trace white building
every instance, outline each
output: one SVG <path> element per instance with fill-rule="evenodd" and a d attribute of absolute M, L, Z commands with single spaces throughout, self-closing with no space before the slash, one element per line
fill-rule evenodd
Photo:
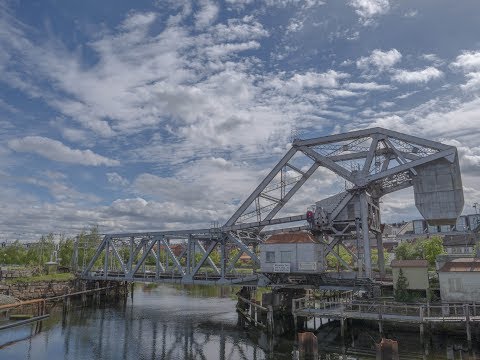
<path fill-rule="evenodd" d="M 445 263 L 438 271 L 440 290 L 442 302 L 460 302 L 465 303 L 480 302 L 480 258 L 458 258 Z"/>
<path fill-rule="evenodd" d="M 277 272 L 280 273 L 306 273 L 319 272 L 323 270 L 323 245 L 314 238 L 310 233 L 304 232 L 298 232 L 294 233 L 282 233 L 273 235 L 260 245 L 260 253 L 261 271 L 271 273 Z"/>

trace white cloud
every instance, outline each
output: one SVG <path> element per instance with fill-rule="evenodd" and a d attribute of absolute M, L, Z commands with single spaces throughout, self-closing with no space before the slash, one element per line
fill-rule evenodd
<path fill-rule="evenodd" d="M 82 165 L 99 166 L 103 165 L 110 166 L 115 166 L 120 164 L 118 160 L 114 160 L 97 154 L 89 150 L 72 149 L 65 145 L 59 141 L 48 138 L 37 136 L 28 136 L 20 139 L 13 139 L 8 142 L 10 148 L 18 152 L 24 152 L 35 153 L 51 160 Z"/>
<path fill-rule="evenodd" d="M 301 74 L 302 73 L 297 73 L 288 78 L 274 77 L 266 81 L 265 85 L 275 88 L 279 91 L 293 95 L 301 93 L 305 90 L 319 88 L 336 88 L 340 85 L 339 80 L 350 77 L 346 73 L 329 70 L 329 71 L 322 73 L 311 71 Z"/>
<path fill-rule="evenodd" d="M 480 51 L 466 51 L 459 55 L 456 59 L 451 65 L 455 67 L 459 68 L 465 71 L 479 71 L 480 69 Z"/>
<path fill-rule="evenodd" d="M 217 24 L 212 30 L 212 32 L 215 37 L 217 41 L 241 41 L 258 39 L 265 37 L 269 35 L 268 31 L 264 28 L 262 24 L 252 18 L 247 16 L 241 19 L 229 19 L 226 24 Z"/>
<path fill-rule="evenodd" d="M 410 10 L 406 12 L 402 15 L 405 17 L 410 18 L 416 17 L 418 14 L 418 10 Z"/>
<path fill-rule="evenodd" d="M 430 53 L 431 54 L 424 54 L 420 57 L 423 59 L 430 62 L 434 65 L 438 67 L 438 66 L 442 66 L 445 63 L 438 55 Z"/>
<path fill-rule="evenodd" d="M 469 91 L 473 91 L 480 90 L 480 72 L 472 72 L 474 73 L 469 73 L 465 75 L 469 78 L 469 79 L 466 84 L 465 84 L 461 86 L 463 90 Z"/>
<path fill-rule="evenodd" d="M 198 3 L 200 4 L 200 9 L 195 15 L 195 25 L 197 29 L 202 29 L 212 24 L 216 19 L 218 15 L 219 10 L 218 6 L 215 2 L 208 0 L 202 0 Z"/>
<path fill-rule="evenodd" d="M 124 187 L 129 185 L 129 181 L 128 180 L 117 173 L 115 172 L 110 172 L 106 174 L 108 182 L 115 186 L 117 186 Z"/>
<path fill-rule="evenodd" d="M 225 57 L 234 55 L 236 53 L 248 50 L 256 49 L 260 48 L 260 44 L 256 41 L 247 41 L 249 42 L 235 43 L 218 44 L 210 46 L 205 49 L 205 53 L 213 60 L 217 60 Z"/>
<path fill-rule="evenodd" d="M 349 83 L 345 85 L 346 88 L 352 90 L 364 90 L 368 91 L 383 90 L 388 90 L 393 89 L 391 85 L 380 84 L 373 82 L 367 82 L 365 83 Z"/>
<path fill-rule="evenodd" d="M 373 67 L 381 71 L 387 70 L 391 68 L 396 64 L 402 59 L 402 54 L 396 49 L 392 49 L 387 51 L 383 51 L 379 49 L 375 49 L 368 57 L 362 57 L 356 61 L 357 68 L 364 70 L 368 70 Z"/>
<path fill-rule="evenodd" d="M 84 142 L 88 141 L 88 137 L 86 132 L 84 130 L 66 127 L 62 127 L 61 129 L 62 135 L 64 138 L 72 142 Z"/>
<path fill-rule="evenodd" d="M 360 16 L 360 21 L 365 25 L 369 25 L 373 23 L 373 19 L 378 16 L 386 14 L 390 9 L 390 4 L 388 0 L 351 0 L 348 4 L 354 8 L 356 13 Z"/>
<path fill-rule="evenodd" d="M 126 30 L 142 29 L 146 28 L 154 22 L 156 18 L 156 14 L 151 12 L 147 12 L 149 13 L 133 13 L 128 17 L 125 19 L 121 26 L 123 28 Z"/>
<path fill-rule="evenodd" d="M 439 70 L 434 67 L 428 67 L 424 69 L 416 71 L 401 70 L 397 70 L 392 76 L 392 80 L 393 80 L 399 83 L 425 83 L 435 79 L 437 79 L 443 76 L 443 72 Z"/>

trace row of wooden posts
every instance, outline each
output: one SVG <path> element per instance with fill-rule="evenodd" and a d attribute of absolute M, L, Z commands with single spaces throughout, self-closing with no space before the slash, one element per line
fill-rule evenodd
<path fill-rule="evenodd" d="M 117 285 L 100 287 L 99 282 L 96 282 L 93 289 L 87 289 L 87 285 L 84 281 L 81 285 L 81 290 L 61 295 L 45 298 L 41 298 L 17 302 L 9 304 L 0 305 L 0 311 L 8 311 L 25 306 L 32 306 L 36 307 L 35 312 L 35 316 L 25 320 L 13 322 L 0 327 L 0 330 L 6 329 L 42 320 L 47 318 L 50 316 L 47 312 L 47 302 L 63 301 L 63 313 L 67 312 L 71 307 L 71 299 L 75 296 L 80 296 L 81 302 L 84 307 L 87 303 L 87 296 L 92 293 L 98 302 L 100 299 L 100 295 L 102 291 L 106 293 L 109 291 L 114 290 L 117 296 L 119 291 L 119 286 Z"/>

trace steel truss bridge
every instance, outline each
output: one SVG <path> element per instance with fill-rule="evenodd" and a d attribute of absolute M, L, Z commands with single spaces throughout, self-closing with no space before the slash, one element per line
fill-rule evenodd
<path fill-rule="evenodd" d="M 385 272 L 380 220 L 380 200 L 382 196 L 412 186 L 414 187 L 416 206 L 429 222 L 451 222 L 459 215 L 463 207 L 463 193 L 458 163 L 457 151 L 455 147 L 381 128 L 372 128 L 311 139 L 296 139 L 289 150 L 223 226 L 202 229 L 129 233 L 114 233 L 105 235 L 89 262 L 80 275 L 83 279 L 128 281 L 213 284 L 267 284 L 269 279 L 261 274 L 258 247 L 272 233 L 305 230 L 311 231 L 324 245 L 323 261 L 329 253 L 337 258 L 355 279 L 373 279 L 371 256 L 372 248 L 378 248 L 378 268 L 381 275 Z M 345 191 L 318 202 L 308 221 L 306 213 L 294 216 L 276 217 L 294 195 L 319 168 L 332 172 L 345 180 Z M 254 272 L 240 275 L 235 266 L 243 253 L 251 258 Z M 338 253 L 341 246 L 350 253 L 356 264 L 356 269 L 344 262 Z M 325 267 L 317 275 L 327 278 L 335 275 Z M 356 245 L 356 252 L 344 245 L 349 241 Z M 173 250 L 178 243 L 183 244 L 181 253 Z M 440 177 L 441 183 L 430 184 Z M 217 262 L 213 259 L 216 252 Z"/>

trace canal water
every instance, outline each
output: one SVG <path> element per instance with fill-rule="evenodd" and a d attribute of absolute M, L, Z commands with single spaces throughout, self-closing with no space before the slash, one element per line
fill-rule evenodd
<path fill-rule="evenodd" d="M 98 359 L 189 359 L 211 360 L 292 359 L 292 352 L 296 349 L 292 335 L 270 339 L 262 332 L 240 326 L 235 308 L 236 303 L 235 296 L 236 288 L 194 287 L 137 285 L 133 295 L 114 303 L 102 303 L 86 307 L 74 306 L 64 315 L 60 304 L 51 310 L 51 317 L 41 323 L 0 331 L 0 360 L 32 359 L 39 360 L 63 359 L 67 360 Z M 340 338 L 338 326 L 332 323 L 327 325 L 318 333 L 319 341 L 320 359 L 375 359 L 375 344 L 380 339 L 376 327 L 357 324 L 351 326 L 344 339 Z M 398 340 L 401 359 L 480 359 L 477 344 L 473 351 L 467 351 L 467 344 L 463 336 L 437 336 L 421 344 L 417 328 L 400 332 L 390 328 L 390 337 Z"/>

